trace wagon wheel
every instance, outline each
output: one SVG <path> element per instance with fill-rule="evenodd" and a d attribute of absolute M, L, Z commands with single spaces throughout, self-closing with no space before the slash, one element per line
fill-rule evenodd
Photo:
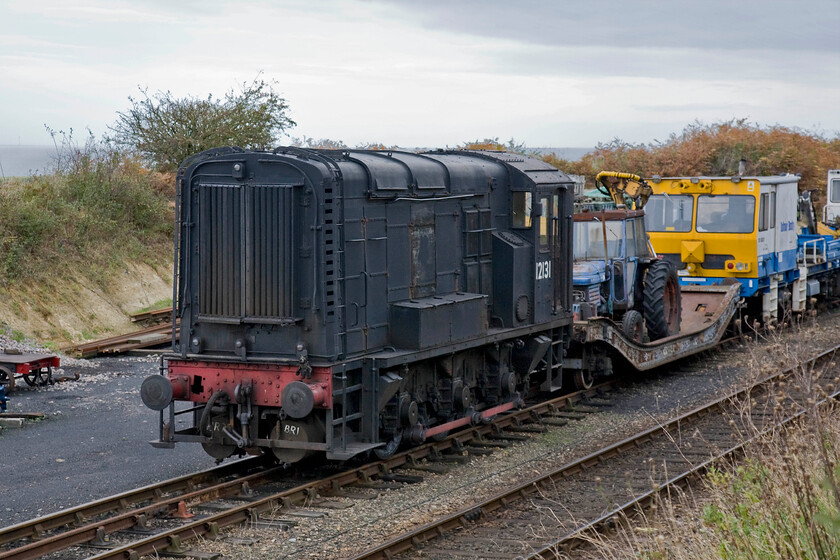
<path fill-rule="evenodd" d="M 34 372 L 31 370 L 27 373 L 23 374 L 23 378 L 27 385 L 31 386 L 35 386 L 35 385 L 40 383 L 40 370 Z"/>
<path fill-rule="evenodd" d="M 24 379 L 28 385 L 33 386 L 44 386 L 53 381 L 52 380 L 51 371 L 44 373 L 39 366 L 36 370 L 31 370 L 29 374 L 24 374 Z"/>
<path fill-rule="evenodd" d="M 13 373 L 8 369 L 4 367 L 0 367 L 0 385 L 7 385 L 7 392 L 10 392 L 15 386 L 15 378 Z"/>

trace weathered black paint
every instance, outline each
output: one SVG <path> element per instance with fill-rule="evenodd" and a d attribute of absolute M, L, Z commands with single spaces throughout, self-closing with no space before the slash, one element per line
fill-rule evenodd
<path fill-rule="evenodd" d="M 535 159 L 495 152 L 438 152 L 423 154 L 380 152 L 325 152 L 288 148 L 269 153 L 222 149 L 202 153 L 188 161 L 180 174 L 181 202 L 178 312 L 182 319 L 181 354 L 195 354 L 190 340 L 200 338 L 202 355 L 238 356 L 237 341 L 244 345 L 244 358 L 296 359 L 296 344 L 305 343 L 311 358 L 325 363 L 351 359 L 402 341 L 401 325 L 389 323 L 393 304 L 461 292 L 484 295 L 489 326 L 507 328 L 569 317 L 571 245 L 562 241 L 569 238 L 571 182 L 566 175 Z M 556 243 L 540 250 L 537 223 L 529 230 L 510 230 L 510 191 L 529 190 L 537 198 L 558 196 L 558 216 L 547 216 Z M 550 278 L 536 280 L 537 261 L 552 261 Z M 422 348 L 447 342 L 446 336 L 412 342 Z M 487 329 L 466 329 L 479 337 Z"/>
<path fill-rule="evenodd" d="M 571 239 L 573 181 L 539 159 L 498 152 L 433 152 L 424 154 L 277 148 L 272 153 L 215 148 L 192 157 L 179 170 L 178 236 L 176 248 L 177 315 L 181 318 L 180 344 L 175 349 L 182 363 L 305 364 L 305 368 L 330 368 L 332 406 L 291 422 L 280 406 L 253 406 L 231 394 L 224 414 L 247 447 L 273 451 L 281 460 L 297 460 L 301 450 L 325 450 L 330 458 L 346 458 L 417 431 L 516 398 L 512 388 L 534 383 L 535 368 L 557 389 L 563 356 L 572 334 Z M 217 458 L 233 452 L 236 441 L 218 430 L 209 433 L 194 412 L 194 427 L 172 433 L 168 441 L 200 441 Z M 535 202 L 546 199 L 546 208 L 529 229 L 512 229 L 512 192 L 530 192 Z M 293 444 L 282 436 L 290 430 L 307 438 Z"/>

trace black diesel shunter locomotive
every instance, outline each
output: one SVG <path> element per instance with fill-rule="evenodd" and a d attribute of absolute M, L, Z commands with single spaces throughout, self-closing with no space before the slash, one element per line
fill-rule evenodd
<path fill-rule="evenodd" d="M 180 338 L 160 374 L 146 379 L 141 392 L 145 403 L 160 412 L 160 439 L 152 445 L 169 448 L 176 442 L 198 442 L 217 460 L 241 453 L 273 453 L 279 461 L 293 463 L 314 452 L 325 452 L 328 459 L 345 459 L 369 450 L 386 457 L 403 442 L 416 442 L 489 417 L 520 404 L 522 391 L 539 386 L 548 391 L 558 389 L 572 331 L 572 244 L 573 180 L 541 160 L 499 152 L 442 151 L 422 154 L 378 151 L 326 151 L 292 148 L 261 152 L 223 148 L 203 152 L 185 162 L 178 175 L 175 312 L 180 322 Z"/>

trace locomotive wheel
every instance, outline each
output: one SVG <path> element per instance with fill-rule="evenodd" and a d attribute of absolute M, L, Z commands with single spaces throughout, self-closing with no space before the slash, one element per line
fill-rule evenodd
<path fill-rule="evenodd" d="M 270 439 L 274 440 L 304 442 L 324 442 L 325 432 L 324 428 L 319 421 L 311 416 L 305 419 L 287 419 L 277 422 L 271 432 Z M 279 462 L 291 464 L 297 462 L 314 453 L 314 451 L 303 449 L 271 447 L 270 451 Z"/>
<path fill-rule="evenodd" d="M 644 330 L 644 321 L 641 313 L 635 310 L 629 310 L 624 316 L 622 322 L 622 330 L 629 339 L 640 344 L 643 340 Z"/>
<path fill-rule="evenodd" d="M 402 440 L 402 431 L 398 431 L 391 440 L 387 442 L 385 446 L 374 449 L 374 452 L 377 458 L 381 460 L 388 459 L 396 452 L 400 445 Z"/>
<path fill-rule="evenodd" d="M 650 264 L 645 277 L 643 302 L 644 316 L 650 341 L 661 339 L 679 332 L 681 317 L 681 303 L 679 281 L 674 267 L 666 261 L 658 260 Z"/>
<path fill-rule="evenodd" d="M 220 461 L 231 456 L 236 451 L 236 446 L 213 443 L 202 443 L 201 445 L 206 453 L 218 461 Z"/>
<path fill-rule="evenodd" d="M 590 389 L 593 385 L 594 381 L 594 377 L 589 369 L 580 369 L 575 372 L 573 376 L 573 382 L 577 390 L 585 390 Z"/>

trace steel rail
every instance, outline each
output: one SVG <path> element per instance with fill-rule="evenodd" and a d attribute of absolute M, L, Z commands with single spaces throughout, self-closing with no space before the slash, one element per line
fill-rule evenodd
<path fill-rule="evenodd" d="M 41 539 L 49 531 L 72 525 L 78 525 L 88 519 L 116 511 L 127 510 L 131 505 L 151 500 L 161 500 L 163 495 L 188 490 L 193 486 L 205 483 L 212 479 L 220 479 L 241 473 L 259 465 L 262 459 L 250 458 L 218 466 L 200 472 L 173 478 L 50 514 L 0 529 L 0 546 L 24 538 Z"/>
<path fill-rule="evenodd" d="M 165 323 L 129 333 L 83 343 L 68 347 L 62 348 L 63 352 L 83 358 L 93 357 L 102 353 L 114 353 L 131 349 L 142 348 L 151 345 L 161 344 L 172 338 L 161 335 L 171 333 L 173 328 L 172 323 Z M 160 334 L 162 338 L 146 342 L 131 343 L 132 340 L 141 336 Z M 177 331 L 180 321 L 179 319 L 175 325 Z"/>
<path fill-rule="evenodd" d="M 148 311 L 131 314 L 130 317 L 131 322 L 138 322 L 150 320 L 164 319 L 172 315 L 173 307 L 168 307 L 155 310 Z"/>
<path fill-rule="evenodd" d="M 430 442 L 394 455 L 387 459 L 371 463 L 322 479 L 302 484 L 293 488 L 251 501 L 129 544 L 105 551 L 91 558 L 97 560 L 120 558 L 134 560 L 145 554 L 160 553 L 174 543 L 181 543 L 207 535 L 213 535 L 221 528 L 257 519 L 260 514 L 281 509 L 290 509 L 305 504 L 307 500 L 319 494 L 328 495 L 340 487 L 360 483 L 389 474 L 394 468 L 409 467 L 415 462 L 453 449 L 457 450 L 465 443 L 489 435 L 498 430 L 516 426 L 525 421 L 533 420 L 534 415 L 545 414 L 578 404 L 582 404 L 597 396 L 606 388 L 619 384 L 619 380 L 612 380 L 586 390 L 562 396 L 551 400 L 495 417 L 492 421 L 450 435 L 438 442 Z M 118 531 L 137 523 L 138 513 L 130 512 L 113 525 Z M 94 539 L 96 527 L 86 527 L 87 532 L 79 532 L 80 538 Z M 0 560 L 28 560 L 39 556 L 0 556 Z M 182 496 L 178 501 L 189 499 Z"/>
<path fill-rule="evenodd" d="M 780 427 L 799 419 L 806 414 L 807 410 L 801 410 L 796 413 L 784 418 L 758 433 L 708 460 L 693 467 L 678 475 L 673 477 L 661 485 L 628 501 L 612 511 L 566 535 L 541 550 L 529 555 L 527 559 L 540 560 L 555 559 L 560 560 L 568 557 L 565 553 L 579 545 L 590 541 L 590 537 L 601 527 L 605 526 L 618 515 L 627 513 L 651 501 L 669 487 L 673 487 L 692 477 L 703 473 L 721 459 L 737 454 L 756 441 Z M 817 402 L 815 406 L 821 406 L 840 397 L 840 390 L 838 390 Z"/>
<path fill-rule="evenodd" d="M 478 519 L 482 515 L 495 511 L 538 491 L 542 487 L 598 464 L 625 451 L 642 445 L 653 436 L 664 433 L 692 419 L 705 416 L 715 409 L 722 409 L 733 400 L 742 398 L 769 384 L 789 376 L 799 368 L 811 365 L 836 353 L 840 348 L 840 344 L 782 371 L 768 376 L 743 389 L 732 392 L 723 397 L 680 415 L 661 425 L 646 430 L 560 467 L 547 474 L 540 475 L 514 488 L 503 491 L 490 498 L 474 504 L 397 537 L 352 557 L 352 560 L 366 560 L 389 559 L 398 554 L 416 548 L 455 529 L 464 527 L 472 520 Z M 619 511 L 603 517 L 601 523 L 616 515 Z M 568 536 L 569 541 L 581 531 L 577 530 Z M 622 507 L 629 508 L 635 504 L 630 503 Z M 559 547 L 559 543 L 553 543 L 552 547 Z"/>
<path fill-rule="evenodd" d="M 252 483 L 259 483 L 272 479 L 274 475 L 284 471 L 283 467 L 277 466 L 269 469 L 176 496 L 160 500 L 113 516 L 33 541 L 17 548 L 0 552 L 0 560 L 27 560 L 40 558 L 44 555 L 64 550 L 72 546 L 83 544 L 94 539 L 100 534 L 105 535 L 143 525 L 151 516 L 177 509 L 179 502 L 190 502 L 204 499 L 208 497 L 224 497 L 238 494 Z"/>

